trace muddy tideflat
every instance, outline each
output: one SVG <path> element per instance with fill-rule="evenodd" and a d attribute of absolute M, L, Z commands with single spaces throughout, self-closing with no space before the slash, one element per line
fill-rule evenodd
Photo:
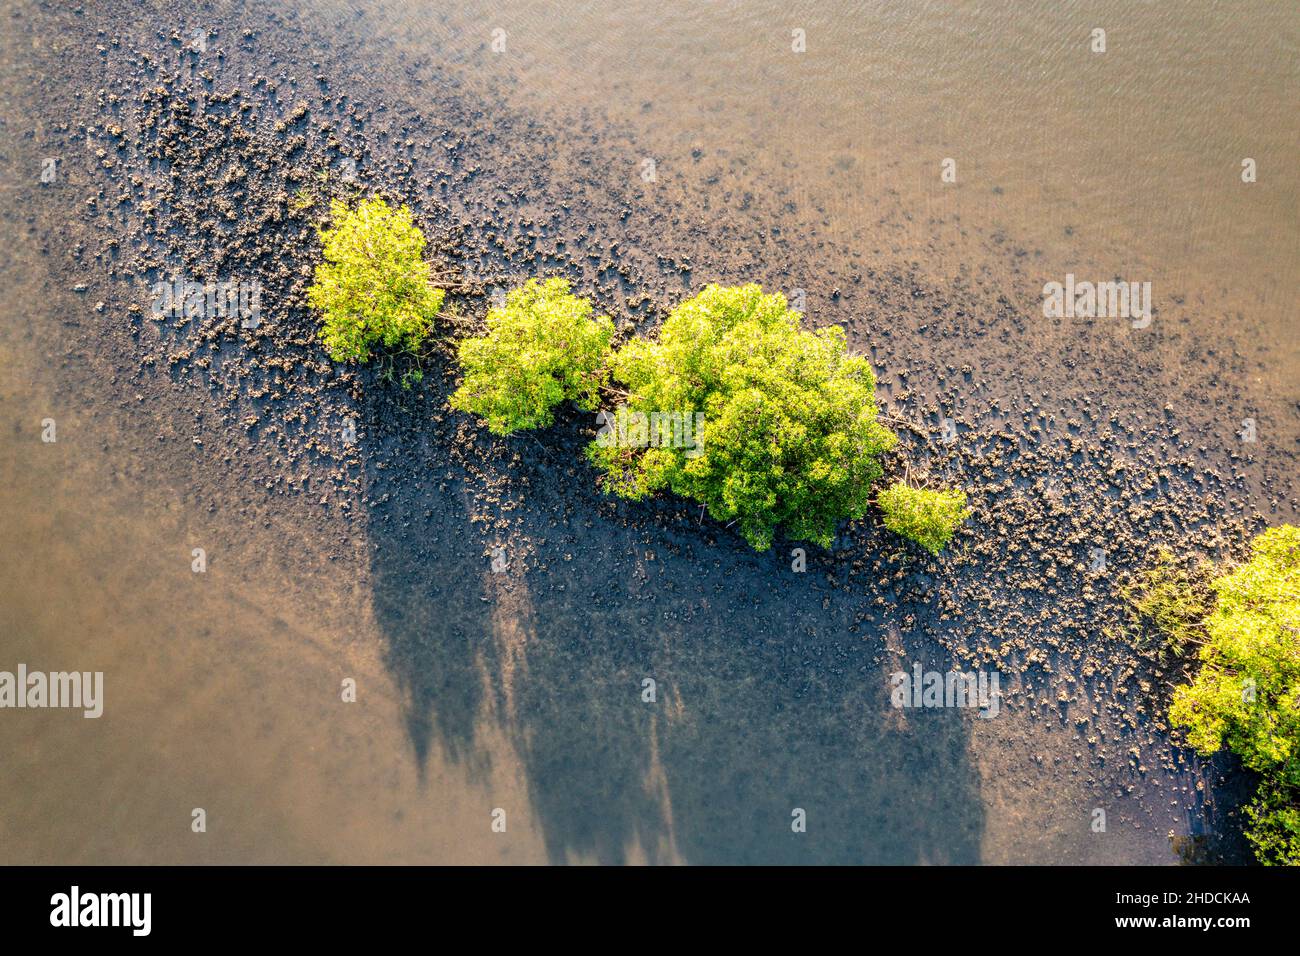
<path fill-rule="evenodd" d="M 1248 269 L 1114 230 L 1093 186 L 1067 197 L 990 152 L 957 161 L 959 194 L 943 194 L 935 132 L 891 111 L 868 149 L 835 120 L 854 87 L 880 103 L 923 66 L 861 77 L 804 78 L 799 108 L 786 60 L 723 81 L 727 63 L 752 60 L 752 34 L 729 40 L 713 21 L 631 51 L 627 29 L 576 5 L 573 47 L 601 64 L 625 55 L 653 84 L 636 90 L 613 65 L 597 96 L 573 79 L 598 66 L 569 66 L 543 82 L 564 17 L 544 29 L 535 8 L 463 7 L 413 20 L 414 7 L 277 4 L 216 12 L 108 1 L 73 10 L 21 3 L 1 40 L 10 132 L 0 209 L 11 242 L 0 252 L 4 560 L 0 575 L 8 658 L 44 670 L 103 671 L 112 693 L 99 721 L 39 710 L 0 714 L 0 858 L 7 862 L 1152 862 L 1243 858 L 1231 817 L 1243 787 L 1228 760 L 1202 761 L 1176 746 L 1163 722 L 1166 674 L 1118 637 L 1117 581 L 1165 543 L 1217 561 L 1237 557 L 1258 527 L 1296 519 L 1297 364 L 1275 297 L 1295 290 L 1294 224 L 1261 212 L 1280 255 Z M 913 466 L 969 490 L 978 513 L 937 560 L 908 549 L 871 519 L 845 528 L 830 552 L 783 540 L 761 555 L 685 501 L 619 502 L 601 496 L 580 450 L 600 429 L 594 415 L 569 414 L 546 433 L 498 440 L 446 405 L 456 371 L 440 356 L 413 390 L 325 359 L 302 294 L 319 254 L 314 230 L 331 197 L 376 192 L 411 206 L 468 315 L 485 311 L 491 291 L 539 274 L 561 274 L 626 327 L 646 329 L 704 283 L 754 281 L 805 299 L 809 325 L 841 324 L 878 371 L 886 415 Z M 1070 276 L 1152 281 L 1150 327 L 1108 317 L 1043 318 L 1043 285 Z M 1000 712 L 985 721 L 969 708 L 893 708 L 890 674 L 999 673 Z M 250 328 L 235 309 L 153 312 L 153 289 L 179 281 L 257 283 L 259 320 Z M 1276 103 L 1251 92 L 1249 116 L 1273 116 L 1262 154 L 1296 137 L 1282 82 Z M 1234 18 L 1227 46 L 1263 42 L 1270 19 Z M 1232 197 L 1211 191 L 1210 223 L 1230 221 Z M 518 56 L 489 57 L 497 18 Z M 756 118 L 789 119 L 755 149 Z M 935 172 L 892 177 L 886 154 Z M 1055 127 L 1028 111 L 1021 139 Z M 1067 167 L 1077 153 L 1066 141 L 1046 154 Z M 1258 209 L 1284 200 L 1261 178 Z M 1185 147 L 1183 131 L 1153 128 L 1151 136 Z M 41 158 L 58 157 L 56 179 L 40 183 Z M 58 421 L 58 442 L 41 441 L 43 419 Z"/>

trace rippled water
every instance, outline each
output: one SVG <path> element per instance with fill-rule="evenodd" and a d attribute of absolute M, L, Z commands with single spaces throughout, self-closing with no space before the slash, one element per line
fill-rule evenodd
<path fill-rule="evenodd" d="M 860 0 L 628 3 L 469 2 L 436 16 L 422 3 L 389 2 L 377 22 L 412 48 L 461 58 L 485 78 L 511 70 L 513 96 L 540 106 L 588 104 L 637 129 L 659 150 L 660 175 L 671 175 L 695 147 L 746 155 L 780 181 L 795 185 L 808 199 L 798 216 L 820 216 L 836 234 L 871 241 L 880 196 L 897 192 L 915 215 L 897 241 L 922 256 L 937 217 L 1007 234 L 1020 247 L 1045 250 L 1050 266 L 1087 265 L 1152 281 L 1159 292 L 1204 292 L 1221 315 L 1237 309 L 1273 343 L 1295 348 L 1290 302 L 1300 268 L 1300 182 L 1289 172 L 1300 133 L 1300 11 L 1277 2 L 1092 3 L 864 2 Z M 958 254 L 941 252 L 922 263 L 940 274 L 958 270 Z M 1242 183 L 1242 161 L 1255 160 L 1258 181 Z M 1105 53 L 1092 52 L 1093 29 L 1105 29 Z M 491 54 L 494 30 L 505 31 L 505 53 Z M 942 182 L 942 162 L 956 163 L 956 183 Z M 794 30 L 803 30 L 804 53 L 793 52 Z"/>

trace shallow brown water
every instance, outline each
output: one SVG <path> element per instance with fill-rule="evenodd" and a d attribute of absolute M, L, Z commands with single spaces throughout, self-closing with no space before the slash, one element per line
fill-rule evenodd
<path fill-rule="evenodd" d="M 815 223 L 820 235 L 861 251 L 869 262 L 904 261 L 938 282 L 988 272 L 1010 290 L 1009 260 L 1027 298 L 1065 275 L 1147 282 L 1165 330 L 1131 330 L 1121 321 L 1091 330 L 1159 363 L 1153 399 L 1185 376 L 1190 351 L 1232 347 L 1245 359 L 1237 383 L 1250 394 L 1245 408 L 1223 409 L 1222 434 L 1231 435 L 1251 416 L 1279 448 L 1300 443 L 1300 346 L 1292 304 L 1300 276 L 1300 185 L 1288 171 L 1300 133 L 1294 103 L 1300 100 L 1300 17 L 1293 5 L 1268 2 L 1167 4 L 1095 3 L 775 2 L 565 3 L 472 1 L 446 9 L 404 0 L 378 0 L 359 21 L 351 4 L 314 6 L 321 17 L 369 30 L 380 47 L 394 46 L 411 58 L 444 57 L 461 63 L 468 79 L 558 119 L 585 111 L 631 128 L 625 176 L 643 177 L 648 159 L 665 194 L 693 175 L 700 154 L 736 162 L 715 184 L 718 191 L 766 190 L 791 197 L 775 229 Z M 1091 347 L 1086 335 L 1035 313 L 1045 339 Z M 1090 49 L 1094 28 L 1106 30 L 1106 53 Z M 956 183 L 941 178 L 945 159 L 956 162 Z M 1256 182 L 1241 181 L 1246 158 L 1255 162 Z M 793 52 L 795 29 L 802 30 L 805 53 Z"/>
<path fill-rule="evenodd" d="M 898 249 L 940 276 L 971 267 L 971 247 L 935 245 L 935 219 L 1004 234 L 1017 246 L 1043 253 L 1044 282 L 1066 268 L 1152 281 L 1158 299 L 1206 296 L 1205 335 L 1231 314 L 1288 354 L 1269 371 L 1296 398 L 1297 347 L 1289 301 L 1300 266 L 1300 184 L 1287 172 L 1300 131 L 1293 106 L 1300 97 L 1300 16 L 1292 5 L 1269 2 L 1164 4 L 1092 3 L 832 2 L 505 3 L 475 0 L 433 14 L 428 4 L 386 0 L 370 22 L 414 51 L 455 57 L 486 82 L 508 77 L 511 96 L 541 106 L 589 107 L 637 129 L 664 179 L 688 173 L 693 149 L 742 155 L 776 185 L 791 186 L 804 198 L 791 217 L 822 219 L 835 237 Z M 896 194 L 910 217 L 879 226 L 880 211 Z M 1104 54 L 1089 49 L 1094 27 L 1107 30 Z M 1243 184 L 1241 161 L 1255 159 L 1258 181 Z M 956 183 L 941 178 L 944 158 L 956 160 Z M 805 53 L 792 52 L 794 29 L 804 31 Z M 640 175 L 642 156 L 628 156 L 628 175 Z M 504 53 L 492 52 L 496 30 L 504 31 Z"/>

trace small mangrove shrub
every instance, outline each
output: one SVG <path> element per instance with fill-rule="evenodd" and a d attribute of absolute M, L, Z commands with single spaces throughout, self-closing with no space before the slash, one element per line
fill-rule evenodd
<path fill-rule="evenodd" d="M 890 530 L 916 543 L 933 555 L 937 555 L 951 538 L 957 529 L 973 512 L 967 505 L 967 496 L 963 490 L 932 490 L 913 487 L 902 482 L 895 482 L 878 494 L 876 501 L 882 512 L 885 526 Z"/>
<path fill-rule="evenodd" d="M 549 426 L 554 420 L 554 407 L 569 399 L 585 410 L 594 410 L 599 403 L 601 386 L 607 382 L 606 366 L 614 333 L 613 322 L 606 316 L 593 317 L 591 304 L 571 294 L 567 280 L 555 278 L 541 282 L 534 278 L 507 294 L 505 307 L 488 310 L 486 335 L 461 340 L 457 348 L 464 379 L 451 399 L 451 407 L 483 417 L 492 433 L 505 436 L 515 431 Z"/>
<path fill-rule="evenodd" d="M 443 305 L 445 291 L 432 285 L 429 267 L 423 257 L 426 240 L 407 207 L 392 207 L 380 198 L 365 199 L 352 208 L 337 200 L 331 202 L 330 223 L 320 228 L 324 260 L 317 266 L 306 296 L 310 305 L 322 315 L 321 339 L 332 360 L 366 362 L 378 347 L 414 352 L 424 340 Z"/>
<path fill-rule="evenodd" d="M 672 311 L 654 339 L 634 338 L 612 357 L 612 378 L 627 386 L 625 412 L 648 421 L 668 415 L 693 427 L 692 441 L 592 442 L 587 452 L 608 492 L 638 500 L 664 489 L 700 502 L 715 521 L 735 522 L 741 535 L 757 550 L 769 549 L 778 525 L 791 537 L 830 546 L 838 521 L 864 515 L 873 485 L 883 472 L 879 458 L 896 444 L 897 436 L 878 422 L 874 375 L 866 359 L 847 355 L 844 330 L 836 326 L 808 332 L 781 294 L 765 294 L 756 283 L 737 287 L 710 286 Z"/>
<path fill-rule="evenodd" d="M 1176 690 L 1171 714 L 1173 724 L 1187 728 L 1188 741 L 1202 753 L 1211 753 L 1226 743 L 1251 768 L 1262 772 L 1276 768 L 1291 786 L 1300 783 L 1300 528 L 1285 525 L 1265 530 L 1252 543 L 1252 557 L 1247 563 L 1210 583 L 1216 597 L 1216 607 L 1205 622 L 1206 640 L 1199 654 L 1201 667 L 1191 684 Z"/>
<path fill-rule="evenodd" d="M 1175 689 L 1170 715 L 1171 724 L 1185 729 L 1189 744 L 1202 754 L 1211 754 L 1225 745 L 1240 757 L 1245 766 L 1263 775 L 1262 786 L 1247 814 L 1251 822 L 1245 831 L 1262 862 L 1300 864 L 1300 669 L 1300 527 L 1286 525 L 1265 530 L 1253 540 L 1251 560 L 1210 582 L 1215 606 L 1202 623 L 1204 636 L 1198 656 L 1200 667 L 1192 681 Z"/>
<path fill-rule="evenodd" d="M 1254 848 L 1257 859 L 1266 865 L 1300 866 L 1300 788 L 1286 785 L 1277 775 L 1268 775 L 1263 779 L 1253 800 L 1245 808 L 1247 822 L 1245 834 Z"/>

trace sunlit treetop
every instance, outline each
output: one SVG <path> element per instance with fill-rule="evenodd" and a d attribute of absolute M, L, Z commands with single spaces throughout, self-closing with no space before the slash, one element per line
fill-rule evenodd
<path fill-rule="evenodd" d="M 665 489 L 700 502 L 715 520 L 734 523 L 753 548 L 767 550 L 779 526 L 790 538 L 831 545 L 838 521 L 861 517 L 867 509 L 872 485 L 883 472 L 878 458 L 896 444 L 897 437 L 877 421 L 874 374 L 864 358 L 847 355 L 845 333 L 838 326 L 809 331 L 781 294 L 766 294 L 756 283 L 737 287 L 710 286 L 672 311 L 654 339 L 634 338 L 614 355 L 613 378 L 628 388 L 627 408 L 636 414 L 672 413 L 690 421 L 702 412 L 702 423 L 691 447 L 640 447 L 593 443 L 588 452 L 608 491 L 635 500 Z"/>
<path fill-rule="evenodd" d="M 320 229 L 324 260 L 317 266 L 306 296 L 310 305 L 322 315 L 321 339 L 332 360 L 366 362 L 377 348 L 415 352 L 424 340 L 443 305 L 445 292 L 432 285 L 429 266 L 423 258 L 426 240 L 407 207 L 392 207 L 380 198 L 363 200 L 352 208 L 337 200 L 332 202 L 329 223 Z"/>

